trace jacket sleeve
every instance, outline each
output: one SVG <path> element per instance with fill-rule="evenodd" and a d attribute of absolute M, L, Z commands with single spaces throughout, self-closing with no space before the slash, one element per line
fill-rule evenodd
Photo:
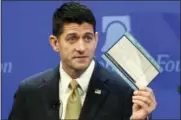
<path fill-rule="evenodd" d="M 133 89 L 129 88 L 127 91 L 127 96 L 125 96 L 125 100 L 123 108 L 124 108 L 123 113 L 122 120 L 130 120 L 130 118 L 132 114 L 132 105 L 133 107 L 132 99 L 133 91 L 134 93 Z"/>
<path fill-rule="evenodd" d="M 14 100 L 10 113 L 8 117 L 8 120 L 26 120 L 26 109 L 25 111 L 26 106 L 26 102 L 25 91 L 24 86 L 25 88 L 25 84 L 20 84 L 18 89 L 17 90 L 14 95 Z"/>

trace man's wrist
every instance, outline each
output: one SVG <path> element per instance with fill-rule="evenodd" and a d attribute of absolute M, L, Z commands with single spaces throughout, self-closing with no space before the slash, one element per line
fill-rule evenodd
<path fill-rule="evenodd" d="M 130 120 L 149 120 L 149 117 L 148 116 L 143 118 L 139 118 L 132 116 L 131 115 Z"/>

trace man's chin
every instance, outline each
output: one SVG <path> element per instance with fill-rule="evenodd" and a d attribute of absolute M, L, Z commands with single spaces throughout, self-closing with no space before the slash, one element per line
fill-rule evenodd
<path fill-rule="evenodd" d="M 78 64 L 74 65 L 74 68 L 77 70 L 84 70 L 88 68 L 89 64 L 85 63 L 87 64 L 83 63 L 76 63 Z"/>

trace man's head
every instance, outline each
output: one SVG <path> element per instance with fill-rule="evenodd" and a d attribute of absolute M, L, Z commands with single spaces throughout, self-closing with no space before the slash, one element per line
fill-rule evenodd
<path fill-rule="evenodd" d="M 96 26 L 96 21 L 94 16 L 90 9 L 85 6 L 78 3 L 73 2 L 69 2 L 64 4 L 54 12 L 53 19 L 53 29 L 52 34 L 50 37 L 50 41 L 51 45 L 55 51 L 59 53 L 64 67 L 68 67 L 72 69 L 79 70 L 84 70 L 88 67 L 90 63 L 93 58 L 97 43 L 98 38 L 98 34 L 99 33 L 95 32 Z"/>

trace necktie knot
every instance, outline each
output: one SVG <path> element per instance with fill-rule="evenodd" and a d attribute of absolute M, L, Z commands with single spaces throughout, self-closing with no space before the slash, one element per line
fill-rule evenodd
<path fill-rule="evenodd" d="M 74 78 L 70 83 L 70 88 L 71 90 L 75 90 L 78 86 L 78 84 L 76 80 Z"/>

